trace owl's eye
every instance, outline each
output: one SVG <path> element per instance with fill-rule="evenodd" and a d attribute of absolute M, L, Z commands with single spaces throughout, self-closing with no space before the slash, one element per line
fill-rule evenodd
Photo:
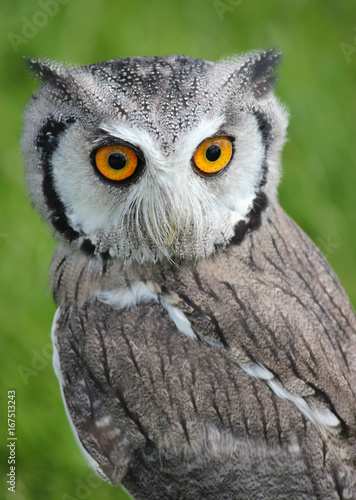
<path fill-rule="evenodd" d="M 203 175 L 212 175 L 221 172 L 229 163 L 231 159 L 233 150 L 232 141 L 227 137 L 217 137 L 204 141 L 198 148 L 194 154 L 193 160 L 196 167 Z"/>
<path fill-rule="evenodd" d="M 104 146 L 98 149 L 95 155 L 95 163 L 98 170 L 103 176 L 109 180 L 119 182 L 127 179 L 132 176 L 136 169 L 138 164 L 138 158 L 135 152 L 129 147 L 121 145 L 115 146 Z"/>

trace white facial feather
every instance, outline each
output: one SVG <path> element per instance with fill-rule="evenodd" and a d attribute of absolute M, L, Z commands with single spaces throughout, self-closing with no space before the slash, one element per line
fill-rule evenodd
<path fill-rule="evenodd" d="M 70 133 L 64 134 L 52 160 L 56 167 L 53 172 L 55 185 L 66 207 L 68 217 L 73 227 L 99 247 L 103 238 L 111 242 L 106 249 L 113 255 L 129 253 L 137 246 L 134 236 L 144 242 L 147 237 L 156 243 L 162 254 L 170 254 L 170 247 L 174 246 L 174 252 L 184 238 L 192 240 L 194 233 L 197 240 L 189 253 L 199 252 L 208 255 L 214 248 L 214 244 L 223 244 L 231 238 L 236 222 L 244 219 L 251 208 L 261 176 L 261 165 L 263 157 L 263 149 L 261 139 L 256 127 L 256 121 L 251 115 L 242 116 L 241 123 L 233 127 L 224 125 L 224 115 L 211 120 L 204 120 L 192 130 L 183 135 L 170 151 L 164 153 L 159 142 L 147 131 L 132 127 L 125 123 L 101 124 L 100 128 L 111 135 L 140 148 L 145 156 L 145 168 L 140 178 L 130 186 L 120 187 L 110 186 L 98 178 L 90 162 L 91 142 L 85 136 L 81 127 L 72 126 Z M 197 174 L 192 167 L 191 160 L 196 149 L 202 141 L 217 134 L 222 127 L 236 137 L 234 154 L 227 172 L 219 179 L 206 179 Z M 139 259 L 152 258 L 151 252 L 140 247 Z M 129 243 L 122 249 L 122 235 L 128 232 Z M 208 235 L 213 237 L 210 242 L 204 240 Z M 81 147 L 76 147 L 80 141 Z"/>

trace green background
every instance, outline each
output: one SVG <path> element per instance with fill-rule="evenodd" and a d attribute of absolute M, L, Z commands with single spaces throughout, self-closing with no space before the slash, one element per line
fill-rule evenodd
<path fill-rule="evenodd" d="M 279 192 L 281 204 L 312 238 L 326 255 L 342 281 L 352 301 L 356 305 L 356 218 L 355 214 L 356 170 L 355 139 L 356 101 L 355 97 L 356 57 L 356 1 L 309 1 L 223 0 L 219 2 L 198 0 L 116 2 L 80 0 L 6 1 L 0 6 L 0 83 L 0 142 L 0 321 L 1 337 L 0 360 L 0 439 L 1 457 L 0 498 L 74 500 L 127 498 L 126 494 L 96 479 L 84 461 L 73 437 L 65 415 L 51 360 L 50 330 L 54 309 L 50 294 L 46 292 L 48 267 L 54 247 L 51 235 L 29 204 L 24 184 L 19 142 L 23 108 L 37 83 L 30 78 L 22 62 L 22 55 L 42 56 L 78 64 L 87 64 L 117 57 L 181 53 L 196 57 L 215 60 L 222 56 L 251 49 L 275 46 L 285 53 L 276 92 L 290 109 L 289 139 L 283 154 L 283 177 Z M 17 486 L 15 495 L 7 493 L 5 475 L 8 471 L 6 443 L 6 398 L 8 389 L 15 389 L 17 396 Z M 51 16 L 43 14 L 49 5 L 58 12 Z"/>

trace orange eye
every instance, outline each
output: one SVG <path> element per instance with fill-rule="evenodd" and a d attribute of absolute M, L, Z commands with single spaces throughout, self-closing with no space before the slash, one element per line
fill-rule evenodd
<path fill-rule="evenodd" d="M 216 137 L 208 140 L 202 143 L 195 152 L 193 157 L 195 165 L 202 173 L 208 175 L 215 174 L 223 170 L 228 164 L 232 156 L 233 149 L 231 140 L 227 137 Z"/>
<path fill-rule="evenodd" d="M 138 160 L 136 153 L 129 147 L 119 145 L 117 146 L 105 146 L 98 149 L 95 155 L 95 164 L 100 173 L 106 178 L 112 181 L 122 181 L 129 178 L 136 171 Z"/>

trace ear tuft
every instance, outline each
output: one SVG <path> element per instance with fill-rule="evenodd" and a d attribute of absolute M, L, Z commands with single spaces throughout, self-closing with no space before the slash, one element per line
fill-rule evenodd
<path fill-rule="evenodd" d="M 282 54 L 278 52 L 273 48 L 266 51 L 252 53 L 250 57 L 246 61 L 241 68 L 239 72 L 245 73 L 245 82 L 248 81 L 251 89 L 256 98 L 260 98 L 273 90 L 277 77 L 275 70 L 280 61 Z"/>
<path fill-rule="evenodd" d="M 57 62 L 46 59 L 29 58 L 25 57 L 24 60 L 26 65 L 34 76 L 42 81 L 46 81 L 54 77 L 57 77 L 63 73 L 64 66 Z"/>

